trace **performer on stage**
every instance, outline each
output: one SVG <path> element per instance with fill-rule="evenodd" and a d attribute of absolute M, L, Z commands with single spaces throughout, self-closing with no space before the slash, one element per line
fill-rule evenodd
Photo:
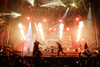
<path fill-rule="evenodd" d="M 83 54 L 88 56 L 88 57 L 92 55 L 90 51 L 88 50 L 90 47 L 89 48 L 86 42 L 84 45 L 85 52 L 84 50 Z"/>
<path fill-rule="evenodd" d="M 84 48 L 86 51 L 88 47 L 87 42 L 86 44 L 85 42 Z"/>
<path fill-rule="evenodd" d="M 39 51 L 39 45 L 40 43 L 36 40 L 34 43 L 33 55 L 33 56 L 37 54 L 36 53 L 40 52 Z"/>
<path fill-rule="evenodd" d="M 61 51 L 65 56 L 67 55 L 63 52 L 61 44 L 57 42 L 58 47 L 59 49 L 58 48 L 58 52 L 57 56 L 59 56 L 59 52 Z"/>

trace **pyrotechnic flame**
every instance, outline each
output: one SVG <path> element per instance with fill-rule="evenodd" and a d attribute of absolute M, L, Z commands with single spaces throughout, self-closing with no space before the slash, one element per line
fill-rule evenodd
<path fill-rule="evenodd" d="M 78 34 L 78 38 L 77 38 L 79 42 L 81 31 L 81 30 L 83 26 L 83 22 L 81 22 L 83 21 L 79 22 L 79 27 Z"/>
<path fill-rule="evenodd" d="M 62 22 L 59 27 L 60 27 L 60 32 L 59 30 L 60 36 L 60 40 L 61 40 L 63 32 L 63 30 L 64 24 Z"/>
<path fill-rule="evenodd" d="M 24 34 L 24 32 L 22 28 L 24 28 L 24 27 L 20 22 L 18 25 L 20 29 L 20 31 L 22 35 L 22 36 L 24 39 L 25 41 L 26 39 L 26 38 Z"/>
<path fill-rule="evenodd" d="M 43 32 L 42 28 L 42 24 L 40 22 L 38 25 L 38 30 L 39 30 L 42 37 L 43 42 L 44 40 Z"/>

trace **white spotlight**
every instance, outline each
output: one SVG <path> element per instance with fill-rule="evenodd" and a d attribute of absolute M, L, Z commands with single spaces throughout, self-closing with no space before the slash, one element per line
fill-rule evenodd
<path fill-rule="evenodd" d="M 74 2 L 72 5 L 73 6 L 75 6 Z"/>
<path fill-rule="evenodd" d="M 22 15 L 15 12 L 11 12 L 11 14 L 13 18 L 17 18 L 18 17 Z"/>
<path fill-rule="evenodd" d="M 33 6 L 34 6 L 34 0 L 26 0 Z"/>

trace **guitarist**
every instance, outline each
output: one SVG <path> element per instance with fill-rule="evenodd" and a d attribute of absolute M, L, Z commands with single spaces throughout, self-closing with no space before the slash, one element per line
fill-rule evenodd
<path fill-rule="evenodd" d="M 67 55 L 63 52 L 61 44 L 57 42 L 58 47 L 59 49 L 58 48 L 58 52 L 57 56 L 59 56 L 59 52 L 61 51 L 65 56 Z"/>
<path fill-rule="evenodd" d="M 85 50 L 89 49 L 88 48 L 88 46 L 86 42 L 84 46 Z"/>
<path fill-rule="evenodd" d="M 85 51 L 82 53 L 88 56 L 91 56 L 91 52 L 88 50 L 89 48 L 86 42 L 84 46 Z"/>

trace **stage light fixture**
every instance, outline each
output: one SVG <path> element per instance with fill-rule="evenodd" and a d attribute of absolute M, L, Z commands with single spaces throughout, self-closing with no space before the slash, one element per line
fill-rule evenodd
<path fill-rule="evenodd" d="M 24 49 L 27 49 L 27 47 L 24 47 Z"/>
<path fill-rule="evenodd" d="M 56 30 L 56 28 L 53 29 Z"/>
<path fill-rule="evenodd" d="M 77 49 L 80 50 L 80 48 Z"/>
<path fill-rule="evenodd" d="M 76 20 L 79 20 L 79 18 L 76 18 Z"/>
<path fill-rule="evenodd" d="M 69 29 L 71 28 L 66 28 L 67 31 L 71 30 Z"/>
<path fill-rule="evenodd" d="M 61 19 L 59 21 L 61 24 L 63 20 Z"/>
<path fill-rule="evenodd" d="M 52 30 L 52 28 L 49 28 L 49 30 Z"/>
<path fill-rule="evenodd" d="M 44 22 L 46 22 L 46 19 L 43 19 Z"/>
<path fill-rule="evenodd" d="M 30 18 L 31 17 L 27 17 L 28 21 Z"/>
<path fill-rule="evenodd" d="M 73 6 L 75 6 L 74 2 L 72 5 Z"/>
<path fill-rule="evenodd" d="M 77 18 L 74 19 L 77 21 L 79 21 L 80 20 L 78 16 Z"/>

